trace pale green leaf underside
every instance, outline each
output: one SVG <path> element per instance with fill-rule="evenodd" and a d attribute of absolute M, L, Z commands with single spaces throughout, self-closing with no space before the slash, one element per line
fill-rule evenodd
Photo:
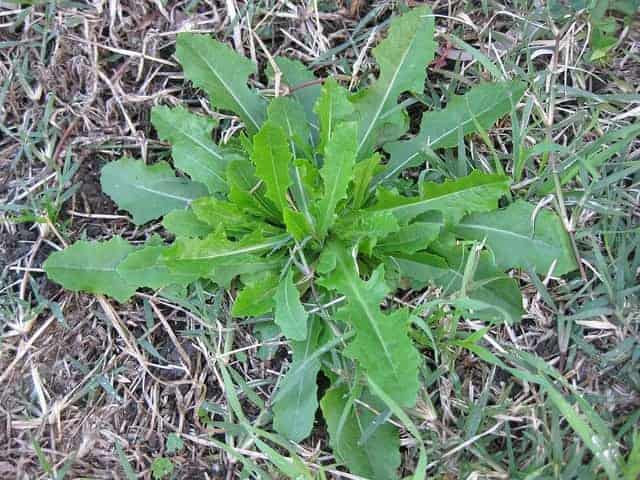
<path fill-rule="evenodd" d="M 470 215 L 452 229 L 458 237 L 470 240 L 486 240 L 486 245 L 491 249 L 497 265 L 501 269 L 518 268 L 532 268 L 541 274 L 546 274 L 555 260 L 554 275 L 562 275 L 576 269 L 577 265 L 568 235 L 559 218 L 549 210 L 543 209 L 536 213 L 535 206 L 524 201 L 518 201 L 504 209 Z"/>
<path fill-rule="evenodd" d="M 52 253 L 44 263 L 43 267 L 49 278 L 69 290 L 76 291 L 82 291 L 110 296 L 121 302 L 125 302 L 135 293 L 136 285 L 129 283 L 127 279 L 120 275 L 117 269 L 118 265 L 130 254 L 135 251 L 135 247 L 120 237 L 116 237 L 104 242 L 78 241 L 64 250 Z"/>
<path fill-rule="evenodd" d="M 139 225 L 160 217 L 173 210 L 186 208 L 194 199 L 207 194 L 207 190 L 204 185 L 177 177 L 167 162 L 161 162 L 151 165 L 146 165 L 143 161 L 124 157 L 117 161 L 106 164 L 101 171 L 101 183 L 102 189 L 120 208 L 131 213 L 134 222 Z"/>

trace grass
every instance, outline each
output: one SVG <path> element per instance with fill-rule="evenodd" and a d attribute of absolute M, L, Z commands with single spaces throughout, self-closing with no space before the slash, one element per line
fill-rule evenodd
<path fill-rule="evenodd" d="M 115 232 L 138 242 L 160 227 L 134 228 L 98 189 L 97 174 L 102 164 L 126 154 L 153 160 L 168 153 L 148 124 L 151 104 L 187 102 L 208 113 L 207 102 L 183 82 L 172 54 L 176 30 L 210 31 L 265 66 L 267 59 L 257 34 L 270 53 L 286 54 L 311 64 L 319 76 L 338 75 L 364 83 L 374 72 L 370 51 L 396 5 L 393 1 L 357 2 L 341 7 L 330 2 L 111 2 L 101 10 L 74 2 L 53 1 L 34 6 L 0 4 L 0 346 L 0 413 L 0 475 L 4 478 L 114 478 L 152 478 L 172 468 L 174 478 L 339 478 L 350 478 L 329 454 L 322 424 L 304 445 L 290 445 L 270 432 L 270 399 L 288 363 L 286 346 L 258 321 L 237 323 L 228 313 L 235 292 L 221 290 L 141 294 L 127 305 L 61 291 L 39 272 L 46 254 L 79 237 L 108 238 Z M 380 422 L 391 421 L 403 427 L 403 474 L 409 475 L 423 462 L 430 478 L 481 478 L 562 479 L 637 478 L 640 471 L 639 287 L 640 145 L 637 119 L 640 100 L 640 23 L 617 14 L 617 44 L 602 61 L 590 61 L 588 11 L 562 18 L 525 0 L 508 2 L 464 1 L 435 4 L 442 59 L 430 66 L 426 95 L 410 108 L 443 104 L 452 93 L 484 79 L 515 75 L 528 80 L 531 88 L 510 117 L 446 158 L 436 156 L 406 178 L 456 176 L 472 169 L 506 170 L 517 180 L 512 193 L 553 207 L 562 217 L 580 259 L 581 273 L 565 280 L 523 271 L 512 272 L 522 283 L 527 313 L 519 326 L 489 326 L 470 319 L 455 320 L 437 305 L 435 292 L 404 292 L 391 300 L 415 307 L 425 322 L 414 338 L 424 348 L 423 387 L 416 409 L 376 412 Z M 237 127 L 233 120 L 222 116 L 228 131 Z"/>

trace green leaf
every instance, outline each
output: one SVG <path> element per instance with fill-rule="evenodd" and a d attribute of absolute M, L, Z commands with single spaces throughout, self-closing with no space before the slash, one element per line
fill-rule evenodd
<path fill-rule="evenodd" d="M 280 127 L 267 122 L 254 137 L 253 149 L 251 159 L 256 168 L 256 175 L 266 184 L 266 197 L 274 202 L 280 213 L 287 207 L 287 191 L 292 182 L 289 174 L 292 158 L 286 135 Z"/>
<path fill-rule="evenodd" d="M 410 254 L 425 249 L 437 238 L 440 233 L 441 227 L 441 222 L 435 221 L 433 222 L 416 222 L 402 227 L 397 231 L 387 236 L 376 244 L 376 249 L 381 252 L 386 253 L 400 252 Z"/>
<path fill-rule="evenodd" d="M 453 227 L 453 232 L 462 239 L 485 241 L 487 246 L 492 250 L 497 266 L 504 270 L 511 268 L 535 269 L 539 274 L 546 274 L 553 262 L 557 261 L 553 271 L 554 275 L 562 275 L 577 268 L 569 237 L 560 220 L 553 212 L 543 209 L 536 213 L 536 207 L 524 201 L 517 201 L 506 208 L 490 212 L 473 214 L 463 219 L 461 223 Z"/>
<path fill-rule="evenodd" d="M 225 192 L 227 188 L 224 174 L 227 163 L 220 148 L 212 140 L 212 131 L 217 122 L 210 118 L 195 114 L 180 106 L 172 108 L 161 106 L 157 106 L 152 109 L 151 120 L 161 139 L 169 142 L 172 146 L 172 155 L 175 167 L 186 173 L 194 180 L 205 184 L 211 193 L 220 192 Z"/>
<path fill-rule="evenodd" d="M 143 161 L 125 157 L 117 161 L 106 164 L 101 170 L 101 183 L 102 189 L 120 208 L 132 214 L 134 223 L 140 225 L 160 217 L 173 210 L 186 208 L 194 199 L 207 194 L 207 190 L 204 185 L 177 177 L 167 162 L 161 162 L 151 165 L 145 165 Z"/>
<path fill-rule="evenodd" d="M 154 480 L 161 480 L 168 476 L 172 474 L 174 470 L 174 466 L 170 459 L 162 457 L 159 457 L 154 459 L 151 465 L 151 472 Z"/>
<path fill-rule="evenodd" d="M 273 408 L 274 416 L 273 424 L 276 431 L 292 441 L 299 442 L 308 437 L 313 427 L 316 412 L 318 407 L 316 378 L 321 366 L 319 358 L 310 356 L 318 349 L 322 324 L 320 320 L 312 318 L 310 324 L 309 334 L 304 341 L 290 342 L 293 355 L 292 363 L 284 377 L 274 400 Z"/>
<path fill-rule="evenodd" d="M 266 257 L 261 257 L 257 255 L 239 255 L 241 256 L 231 257 L 222 262 L 211 271 L 207 277 L 211 279 L 219 285 L 229 289 L 232 280 L 237 277 L 245 284 L 250 284 L 256 281 L 257 276 L 271 274 L 277 276 L 284 266 L 284 258 L 280 255 L 273 255 Z"/>
<path fill-rule="evenodd" d="M 380 163 L 382 158 L 379 153 L 375 153 L 367 159 L 360 161 L 354 166 L 353 185 L 351 195 L 353 209 L 358 209 L 362 208 L 368 199 L 369 191 L 369 186 L 375 174 L 380 168 Z"/>
<path fill-rule="evenodd" d="M 254 133 L 258 131 L 265 118 L 266 110 L 266 103 L 255 90 L 249 89 L 247 85 L 248 77 L 257 73 L 256 66 L 248 59 L 239 55 L 226 45 L 205 35 L 189 33 L 180 33 L 177 38 L 176 55 L 183 67 L 185 75 L 196 86 L 204 90 L 208 94 L 210 101 L 215 107 L 233 112 L 241 118 L 249 132 Z"/>
<path fill-rule="evenodd" d="M 83 291 L 96 294 L 104 294 L 114 298 L 120 302 L 125 302 L 135 293 L 136 285 L 130 283 L 118 273 L 117 267 L 128 255 L 135 251 L 135 247 L 120 237 L 116 237 L 104 242 L 78 241 L 64 250 L 52 253 L 44 263 L 43 267 L 49 278 L 69 290 L 76 291 Z"/>
<path fill-rule="evenodd" d="M 379 190 L 378 200 L 370 210 L 375 211 L 390 211 L 394 213 L 400 222 L 406 222 L 428 211 L 437 211 L 441 212 L 446 223 L 454 223 L 468 213 L 490 211 L 497 208 L 499 199 L 509 191 L 509 178 L 503 175 L 485 174 L 476 171 L 468 176 L 440 183 L 426 182 L 423 188 L 424 195 L 413 197 L 404 197 L 385 190 Z"/>
<path fill-rule="evenodd" d="M 283 218 L 287 232 L 291 234 L 296 241 L 301 241 L 312 233 L 309 223 L 306 218 L 302 213 L 294 211 L 287 207 L 283 212 Z"/>
<path fill-rule="evenodd" d="M 361 280 L 356 269 L 356 264 L 349 250 L 336 242 L 328 246 L 324 254 L 333 257 L 330 263 L 335 263 L 335 269 L 330 273 L 324 270 L 320 283 L 327 288 L 336 290 L 346 296 L 347 304 L 337 310 L 336 318 L 352 325 L 356 332 L 354 339 L 348 346 L 345 353 L 358 361 L 370 377 L 392 398 L 402 406 L 411 407 L 415 404 L 418 387 L 418 373 L 419 355 L 408 336 L 408 313 L 403 310 L 398 310 L 389 315 L 384 315 L 380 310 L 380 304 L 390 290 L 384 282 L 384 266 L 380 265 L 373 273 L 368 281 Z"/>
<path fill-rule="evenodd" d="M 313 81 L 317 80 L 314 74 L 307 69 L 301 62 L 282 57 L 277 57 L 275 61 L 282 75 L 282 81 L 291 88 L 296 89 L 289 95 L 303 106 L 308 123 L 317 134 L 318 124 L 317 118 L 314 112 L 314 107 L 319 96 L 321 88 L 319 84 L 304 86 L 304 88 L 295 88 Z"/>
<path fill-rule="evenodd" d="M 363 241 L 371 248 L 376 245 L 379 239 L 388 237 L 389 235 L 399 231 L 400 227 L 393 213 L 386 211 L 355 211 L 340 217 L 337 221 L 334 230 L 336 236 L 340 239 L 352 244 Z"/>
<path fill-rule="evenodd" d="M 320 96 L 315 107 L 315 111 L 319 119 L 320 125 L 320 144 L 317 150 L 323 154 L 326 147 L 336 130 L 338 124 L 354 119 L 354 109 L 348 98 L 348 91 L 337 83 L 333 78 L 329 78 L 324 83 L 321 90 Z"/>
<path fill-rule="evenodd" d="M 166 450 L 168 454 L 174 454 L 181 451 L 184 447 L 184 443 L 178 434 L 174 433 L 170 433 L 167 437 L 166 442 Z"/>
<path fill-rule="evenodd" d="M 282 128 L 289 140 L 290 148 L 294 159 L 301 158 L 313 159 L 313 153 L 311 142 L 311 134 L 302 105 L 290 98 L 278 97 L 271 101 L 268 110 L 269 122 Z M 313 221 L 309 208 L 309 194 L 306 190 L 300 166 L 295 161 L 291 168 L 292 192 L 296 204 L 303 213 L 308 223 L 312 225 Z"/>
<path fill-rule="evenodd" d="M 277 218 L 277 212 L 276 208 L 268 199 L 264 198 L 265 187 L 255 175 L 255 168 L 249 161 L 235 160 L 230 162 L 227 171 L 227 180 L 229 187 L 229 200 L 235 204 L 238 208 L 257 217 L 272 218 Z"/>
<path fill-rule="evenodd" d="M 198 220 L 208 225 L 214 230 L 222 228 L 228 233 L 233 236 L 253 232 L 260 228 L 264 222 L 259 222 L 254 218 L 248 216 L 233 203 L 212 197 L 201 197 L 192 203 L 191 208 Z"/>
<path fill-rule="evenodd" d="M 363 435 L 372 425 L 375 420 L 375 414 L 360 404 L 350 400 L 348 391 L 345 386 L 330 388 L 323 397 L 320 403 L 322 412 L 328 427 L 331 446 L 335 457 L 345 464 L 353 474 L 373 480 L 390 480 L 398 477 L 397 472 L 401 459 L 399 449 L 400 445 L 398 429 L 389 423 L 374 426 L 375 430 L 362 441 Z"/>
<path fill-rule="evenodd" d="M 468 312 L 469 316 L 491 322 L 506 322 L 510 324 L 518 323 L 523 315 L 522 298 L 517 282 L 495 268 L 488 253 L 483 252 L 480 256 L 470 284 L 464 284 L 464 272 L 468 256 L 462 253 L 461 247 L 452 250 L 447 246 L 447 252 L 437 252 L 442 255 L 449 253 L 445 257 L 428 253 L 417 253 L 412 255 L 398 254 L 387 257 L 387 264 L 391 268 L 397 268 L 402 275 L 418 282 L 417 286 L 422 287 L 426 284 L 432 284 L 445 289 L 444 295 L 450 295 L 454 304 L 463 311 Z"/>
<path fill-rule="evenodd" d="M 262 237 L 261 232 L 248 236 L 237 242 L 232 242 L 221 232 L 216 232 L 202 239 L 196 239 L 180 238 L 162 254 L 171 271 L 202 276 L 210 275 L 215 267 L 222 267 L 228 265 L 230 261 L 234 263 L 241 262 L 251 254 L 261 253 L 280 248 L 288 242 L 291 237 L 285 234 L 266 238 Z"/>
<path fill-rule="evenodd" d="M 435 43 L 433 39 L 434 27 L 434 19 L 428 7 L 418 7 L 401 16 L 392 20 L 387 37 L 372 52 L 379 66 L 380 73 L 378 78 L 371 86 L 357 94 L 353 100 L 354 105 L 360 116 L 357 153 L 360 159 L 369 155 L 385 136 L 385 132 L 392 124 L 393 137 L 398 138 L 406 129 L 406 118 L 398 108 L 397 98 L 404 92 L 423 93 L 426 74 L 426 67 L 434 57 Z"/>
<path fill-rule="evenodd" d="M 335 214 L 338 203 L 347 196 L 347 188 L 351 180 L 355 163 L 356 139 L 356 123 L 342 123 L 326 145 L 324 163 L 320 171 L 324 186 L 324 194 L 317 204 L 317 222 L 319 234 L 324 237 L 335 220 Z"/>
<path fill-rule="evenodd" d="M 159 289 L 169 285 L 184 285 L 192 282 L 198 278 L 195 275 L 173 272 L 165 265 L 162 254 L 169 247 L 162 245 L 148 245 L 131 253 L 118 265 L 117 270 L 121 277 L 127 279 L 127 282 L 132 283 L 141 287 L 148 287 L 154 289 Z"/>
<path fill-rule="evenodd" d="M 274 296 L 277 290 L 279 282 L 277 275 L 268 274 L 246 286 L 237 296 L 232 309 L 232 315 L 236 317 L 257 316 L 263 315 L 272 311 L 274 306 Z"/>
<path fill-rule="evenodd" d="M 293 281 L 293 270 L 290 269 L 287 274 L 279 283 L 275 296 L 275 304 L 274 321 L 279 326 L 287 339 L 297 341 L 303 341 L 307 335 L 307 323 L 308 315 L 300 301 L 300 295 Z"/>
<path fill-rule="evenodd" d="M 516 80 L 498 83 L 485 83 L 474 87 L 464 95 L 454 95 L 444 109 L 425 113 L 422 117 L 420 131 L 414 139 L 386 144 L 384 148 L 390 155 L 390 159 L 383 174 L 375 180 L 376 184 L 394 177 L 406 168 L 419 164 L 424 158 L 425 149 L 449 148 L 457 146 L 461 130 L 463 136 L 478 132 L 480 128 L 486 131 L 499 119 L 511 111 L 513 105 L 517 103 L 524 93 L 526 86 L 523 82 Z"/>
<path fill-rule="evenodd" d="M 202 237 L 212 233 L 213 230 L 211 226 L 199 220 L 191 209 L 186 210 L 174 210 L 165 215 L 163 219 L 162 224 L 166 230 L 178 237 Z"/>
<path fill-rule="evenodd" d="M 268 109 L 268 122 L 281 128 L 285 133 L 289 139 L 290 149 L 294 158 L 305 158 L 310 159 L 314 156 L 310 145 L 311 135 L 310 129 L 306 119 L 306 115 L 302 105 L 291 98 L 281 96 L 273 99 L 270 103 Z"/>

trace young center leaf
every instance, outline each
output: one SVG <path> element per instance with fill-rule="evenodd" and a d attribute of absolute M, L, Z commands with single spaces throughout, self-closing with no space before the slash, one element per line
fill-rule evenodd
<path fill-rule="evenodd" d="M 321 236 L 324 237 L 335 220 L 335 212 L 340 201 L 346 198 L 348 186 L 352 178 L 356 157 L 357 128 L 355 122 L 348 122 L 340 125 L 327 144 L 325 151 L 324 164 L 320 171 L 324 186 L 324 194 L 317 204 L 318 230 Z"/>
<path fill-rule="evenodd" d="M 194 199 L 207 194 L 207 189 L 203 184 L 190 181 L 184 178 L 177 177 L 167 162 L 161 162 L 151 165 L 146 165 L 143 161 L 124 157 L 117 161 L 106 164 L 101 171 L 101 188 L 120 208 L 131 213 L 134 223 L 141 225 L 177 209 L 186 209 Z"/>
<path fill-rule="evenodd" d="M 292 363 L 284 377 L 276 394 L 273 407 L 274 417 L 274 429 L 291 441 L 300 442 L 309 436 L 313 427 L 315 415 L 318 407 L 316 379 L 321 366 L 320 359 L 312 356 L 317 349 L 322 328 L 322 322 L 317 318 L 311 318 L 309 332 L 305 340 L 291 342 L 291 349 L 293 353 Z"/>
<path fill-rule="evenodd" d="M 485 83 L 474 87 L 463 95 L 454 95 L 444 109 L 427 112 L 422 117 L 420 131 L 414 139 L 398 142 L 388 143 L 383 147 L 390 155 L 390 160 L 387 164 L 384 172 L 375 180 L 376 184 L 395 177 L 404 169 L 418 164 L 423 159 L 425 149 L 449 148 L 457 146 L 461 129 L 463 136 L 483 130 L 487 130 L 499 119 L 509 112 L 520 99 L 526 90 L 526 84 L 518 80 L 497 83 Z"/>
<path fill-rule="evenodd" d="M 43 267 L 49 278 L 69 290 L 76 291 L 82 291 L 110 296 L 121 302 L 128 300 L 135 292 L 137 285 L 129 282 L 128 278 L 122 276 L 118 270 L 118 265 L 129 255 L 137 249 L 120 237 L 115 237 L 110 240 L 102 242 L 79 240 L 64 250 L 52 253 L 44 263 Z"/>
<path fill-rule="evenodd" d="M 306 68 L 306 66 L 299 61 L 290 59 L 283 57 L 277 57 L 275 61 L 282 75 L 281 79 L 291 90 L 290 96 L 293 98 L 304 108 L 307 121 L 311 129 L 313 138 L 317 138 L 318 128 L 318 123 L 316 115 L 314 111 L 314 107 L 319 96 L 321 87 L 319 84 L 310 84 L 317 80 L 313 73 Z"/>
<path fill-rule="evenodd" d="M 289 340 L 302 341 L 307 337 L 307 323 L 308 315 L 300 301 L 300 295 L 293 280 L 293 270 L 290 269 L 285 277 L 280 282 L 275 294 L 275 304 L 274 321 L 281 328 L 282 332 Z"/>
<path fill-rule="evenodd" d="M 326 392 L 320 403 L 322 412 L 329 432 L 329 438 L 335 458 L 347 465 L 351 472 L 365 478 L 375 480 L 390 480 L 398 478 L 397 471 L 401 461 L 399 449 L 400 443 L 398 429 L 389 423 L 373 425 L 377 420 L 373 412 L 350 398 L 350 391 L 345 386 L 333 387 Z M 375 403 L 375 399 L 368 396 L 364 401 L 368 403 Z"/>
<path fill-rule="evenodd" d="M 171 143 L 173 160 L 176 168 L 186 173 L 194 180 L 205 184 L 211 193 L 227 191 L 224 175 L 227 163 L 220 148 L 212 140 L 212 131 L 217 123 L 213 119 L 195 114 L 180 106 L 172 108 L 160 106 L 152 109 L 151 120 L 160 138 Z"/>
<path fill-rule="evenodd" d="M 324 153 L 324 149 L 331 139 L 335 131 L 338 124 L 354 119 L 354 108 L 348 98 L 349 94 L 345 88 L 339 85 L 335 79 L 329 78 L 323 84 L 320 95 L 314 109 L 318 117 L 320 124 L 320 144 L 318 149 L 320 153 Z"/>
<path fill-rule="evenodd" d="M 352 326 L 356 332 L 354 340 L 349 344 L 345 353 L 358 361 L 370 377 L 392 398 L 400 405 L 410 407 L 415 404 L 417 392 L 419 387 L 418 374 L 419 355 L 408 336 L 408 313 L 404 310 L 397 310 L 385 316 L 380 309 L 380 304 L 391 289 L 384 283 L 384 266 L 380 265 L 372 274 L 368 281 L 363 281 L 358 274 L 355 261 L 349 249 L 339 243 L 335 242 L 327 247 L 321 270 L 324 275 L 321 279 L 321 284 L 327 288 L 336 290 L 346 296 L 347 304 L 339 308 L 336 314 L 337 318 Z"/>
<path fill-rule="evenodd" d="M 485 174 L 476 171 L 465 177 L 440 183 L 428 182 L 423 187 L 424 194 L 416 197 L 404 197 L 385 190 L 380 190 L 377 201 L 371 208 L 372 211 L 391 211 L 402 222 L 407 222 L 428 211 L 437 211 L 441 213 L 445 221 L 453 223 L 457 222 L 466 214 L 473 212 L 483 212 L 497 209 L 498 200 L 509 191 L 509 178 L 503 175 Z"/>
<path fill-rule="evenodd" d="M 180 33 L 177 38 L 176 55 L 184 70 L 186 77 L 196 86 L 202 89 L 208 94 L 210 101 L 215 107 L 235 113 L 241 118 L 250 134 L 257 132 L 262 124 L 266 115 L 266 101 L 258 94 L 257 90 L 251 89 L 247 86 L 247 80 L 249 76 L 257 73 L 256 66 L 248 59 L 239 55 L 226 45 L 211 38 L 207 35 L 188 33 Z"/>
<path fill-rule="evenodd" d="M 451 230 L 462 239 L 484 241 L 491 250 L 498 267 L 504 270 L 511 268 L 532 268 L 541 274 L 546 274 L 555 261 L 554 275 L 562 275 L 576 269 L 577 265 L 568 235 L 559 217 L 549 210 L 543 209 L 536 213 L 535 206 L 524 201 L 517 201 L 506 208 L 489 212 L 472 214 L 464 219 Z"/>
<path fill-rule="evenodd" d="M 251 159 L 256 169 L 256 176 L 266 184 L 266 197 L 272 201 L 281 213 L 287 206 L 287 191 L 292 182 L 289 171 L 291 164 L 292 156 L 285 132 L 279 127 L 268 121 L 254 137 L 253 148 Z"/>
<path fill-rule="evenodd" d="M 404 113 L 398 108 L 398 97 L 405 92 L 423 93 L 426 74 L 426 67 L 433 58 L 435 49 L 433 37 L 434 29 L 434 19 L 428 7 L 417 7 L 403 15 L 392 20 L 387 37 L 372 52 L 379 66 L 380 73 L 377 80 L 370 86 L 354 95 L 353 102 L 360 118 L 358 133 L 358 145 L 357 150 L 358 158 L 364 158 L 370 155 L 374 148 L 385 140 L 397 138 L 406 131 L 407 123 Z"/>

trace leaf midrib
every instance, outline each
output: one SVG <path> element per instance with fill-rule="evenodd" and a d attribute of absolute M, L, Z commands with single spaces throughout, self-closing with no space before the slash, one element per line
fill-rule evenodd
<path fill-rule="evenodd" d="M 528 236 L 517 232 L 500 228 L 486 226 L 481 224 L 465 223 L 467 222 L 459 224 L 458 228 L 468 228 L 474 230 L 491 231 L 506 236 L 510 236 L 524 240 L 534 243 L 541 244 L 541 246 L 548 248 L 556 249 L 556 246 L 553 244 L 544 242 L 542 239 Z"/>
<path fill-rule="evenodd" d="M 267 249 L 272 247 L 276 247 L 290 239 L 290 235 L 283 235 L 271 241 L 245 247 L 239 248 L 235 250 L 226 250 L 221 252 L 203 256 L 199 256 L 181 257 L 176 260 L 188 260 L 194 261 L 201 260 L 214 260 L 214 259 L 240 255 L 246 253 L 250 253 Z"/>
<path fill-rule="evenodd" d="M 476 113 L 471 112 L 474 116 L 467 120 L 466 120 L 445 132 L 434 140 L 424 139 L 426 146 L 431 148 L 431 147 L 444 138 L 460 128 L 462 128 L 479 116 L 484 115 L 496 107 L 499 102 Z M 416 157 L 422 153 L 419 149 L 405 160 L 383 175 L 376 184 L 384 181 L 394 175 L 406 165 L 412 161 Z M 423 140 L 418 136 L 407 142 L 411 142 L 416 139 Z M 446 110 L 446 106 L 444 110 L 439 110 L 436 112 L 442 112 Z"/>
<path fill-rule="evenodd" d="M 362 296 L 356 281 L 352 277 L 350 274 L 349 267 L 344 262 L 340 255 L 338 255 L 337 260 L 340 264 L 343 271 L 346 275 L 348 285 L 357 302 L 364 312 L 367 319 L 373 330 L 378 341 L 382 347 L 384 352 L 384 355 L 396 380 L 400 381 L 395 363 L 393 362 L 391 353 L 389 351 L 382 335 L 375 320 L 375 315 L 371 311 L 366 301 Z"/>
<path fill-rule="evenodd" d="M 191 51 L 195 53 L 197 57 L 201 59 L 207 66 L 218 80 L 232 97 L 236 103 L 250 120 L 257 131 L 259 128 L 259 124 L 241 101 L 237 95 L 220 75 L 214 67 L 214 66 L 209 63 L 208 59 L 204 56 L 198 51 L 192 48 L 191 44 L 188 44 Z"/>
<path fill-rule="evenodd" d="M 417 28 L 415 33 L 406 49 L 404 51 L 401 59 L 397 67 L 394 72 L 377 110 L 376 111 L 372 120 L 369 124 L 365 133 L 359 143 L 356 152 L 356 156 L 359 155 L 361 148 L 366 142 L 378 120 L 385 105 L 392 91 L 395 87 L 395 84 L 400 71 L 404 66 L 406 59 L 418 36 L 419 28 Z"/>

